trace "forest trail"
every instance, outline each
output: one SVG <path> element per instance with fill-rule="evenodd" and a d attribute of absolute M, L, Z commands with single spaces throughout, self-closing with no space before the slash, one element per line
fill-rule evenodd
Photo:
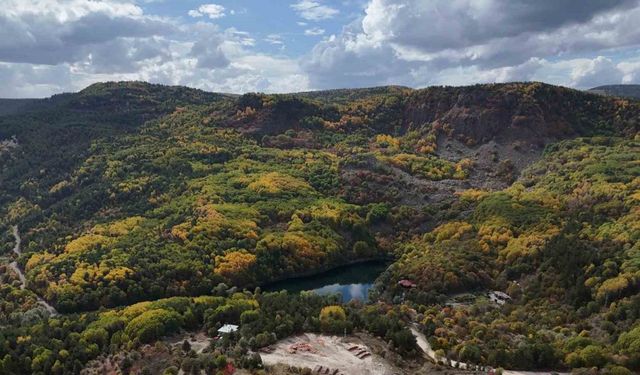
<path fill-rule="evenodd" d="M 12 226 L 12 233 L 15 239 L 15 246 L 14 244 L 13 252 L 18 256 L 22 255 L 21 254 L 21 239 L 17 225 L 13 225 L 15 226 Z"/>
<path fill-rule="evenodd" d="M 432 348 L 428 341 L 423 333 L 418 330 L 416 326 L 411 326 L 410 329 L 415 338 L 418 345 L 422 350 L 425 354 L 425 356 L 437 363 L 439 361 L 435 352 Z M 455 368 L 462 369 L 467 369 L 474 366 L 467 365 L 467 363 L 449 360 L 450 366 Z M 440 358 L 441 361 L 444 358 Z"/>
<path fill-rule="evenodd" d="M 410 329 L 416 340 L 417 344 L 422 350 L 427 358 L 437 363 L 438 361 L 435 351 L 433 350 L 426 337 L 415 325 L 411 325 Z M 553 374 L 564 375 L 568 375 L 571 373 L 565 372 L 532 371 L 503 370 L 502 375 L 549 375 Z M 467 369 L 475 367 L 474 365 L 470 365 L 466 363 L 449 360 L 450 366 L 459 369 Z M 444 360 L 440 357 L 440 361 Z"/>
<path fill-rule="evenodd" d="M 18 265 L 17 261 L 13 261 L 8 266 L 17 274 L 20 281 L 20 289 L 26 289 L 26 278 L 23 272 Z M 12 232 L 15 239 L 15 243 L 13 251 L 18 257 L 22 254 L 21 247 L 21 238 L 19 232 L 18 226 L 14 225 L 12 228 Z M 59 314 L 56 309 L 42 298 L 36 294 L 39 304 L 41 305 L 48 311 L 51 316 L 55 316 Z"/>

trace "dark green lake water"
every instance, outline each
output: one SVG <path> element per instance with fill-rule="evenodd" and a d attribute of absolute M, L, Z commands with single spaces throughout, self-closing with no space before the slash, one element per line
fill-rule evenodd
<path fill-rule="evenodd" d="M 265 291 L 275 291 L 286 290 L 291 293 L 298 293 L 302 291 L 312 291 L 321 295 L 341 293 L 343 302 L 348 302 L 352 300 L 357 300 L 366 301 L 368 298 L 368 293 L 377 277 L 387 268 L 388 263 L 380 261 L 372 261 L 337 268 L 314 276 L 289 279 L 270 284 L 262 288 Z"/>

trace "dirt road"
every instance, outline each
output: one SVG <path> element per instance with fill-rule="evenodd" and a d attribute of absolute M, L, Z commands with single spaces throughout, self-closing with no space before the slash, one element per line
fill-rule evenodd
<path fill-rule="evenodd" d="M 415 326 L 411 326 L 410 329 L 415 338 L 418 345 L 429 359 L 438 362 L 436 354 L 429 343 L 425 335 L 421 332 Z M 565 375 L 571 374 L 567 372 L 550 372 L 542 371 L 544 372 L 530 371 L 503 370 L 503 375 L 550 375 L 552 374 Z M 466 363 L 449 360 L 450 366 L 461 369 L 467 369 L 475 366 L 471 366 Z M 441 362 L 444 359 L 440 358 Z"/>
<path fill-rule="evenodd" d="M 17 274 L 21 284 L 20 286 L 21 290 L 26 288 L 26 278 L 24 274 L 20 268 L 19 269 L 18 263 L 16 261 L 9 263 L 9 267 Z M 19 232 L 18 226 L 14 225 L 12 228 L 12 232 L 15 239 L 15 243 L 13 251 L 18 257 L 22 254 L 21 251 L 21 238 Z M 46 309 L 51 316 L 55 316 L 59 314 L 56 309 L 39 296 L 37 296 L 38 302 L 41 305 Z"/>

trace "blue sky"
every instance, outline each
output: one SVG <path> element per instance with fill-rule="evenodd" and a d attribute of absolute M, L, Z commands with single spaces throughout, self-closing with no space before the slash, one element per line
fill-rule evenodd
<path fill-rule="evenodd" d="M 579 2 L 568 0 L 236 0 L 3 0 L 0 22 L 0 97 L 42 97 L 61 92 L 76 91 L 96 82 L 112 80 L 141 80 L 157 83 L 196 87 L 211 91 L 241 93 L 250 91 L 288 92 L 347 87 L 361 87 L 394 84 L 419 88 L 432 85 L 464 85 L 478 83 L 535 80 L 578 88 L 617 83 L 640 83 L 640 0 L 591 0 Z"/>
<path fill-rule="evenodd" d="M 224 7 L 224 16 L 211 20 L 224 29 L 233 28 L 249 33 L 255 41 L 255 49 L 260 52 L 286 55 L 290 57 L 299 57 L 306 53 L 320 40 L 326 35 L 339 33 L 343 26 L 360 18 L 365 1 L 338 1 L 321 3 L 321 5 L 336 11 L 332 16 L 315 20 L 305 18 L 291 6 L 297 2 L 280 1 L 228 0 L 214 3 Z M 186 24 L 206 21 L 209 17 L 196 18 L 189 16 L 189 12 L 197 9 L 202 5 L 211 3 L 195 0 L 185 0 L 183 1 L 156 1 L 148 3 L 139 3 L 146 13 L 170 17 L 181 17 Z M 280 39 L 284 44 L 277 43 Z"/>

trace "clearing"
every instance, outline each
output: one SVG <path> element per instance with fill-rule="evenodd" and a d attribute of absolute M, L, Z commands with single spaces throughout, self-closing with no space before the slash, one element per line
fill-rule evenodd
<path fill-rule="evenodd" d="M 342 337 L 320 335 L 308 333 L 283 339 L 260 353 L 264 365 L 275 365 L 281 363 L 302 368 L 306 367 L 316 371 L 313 373 L 323 373 L 351 375 L 382 375 L 401 374 L 405 373 L 385 359 L 373 353 L 363 341 L 353 336 Z"/>

